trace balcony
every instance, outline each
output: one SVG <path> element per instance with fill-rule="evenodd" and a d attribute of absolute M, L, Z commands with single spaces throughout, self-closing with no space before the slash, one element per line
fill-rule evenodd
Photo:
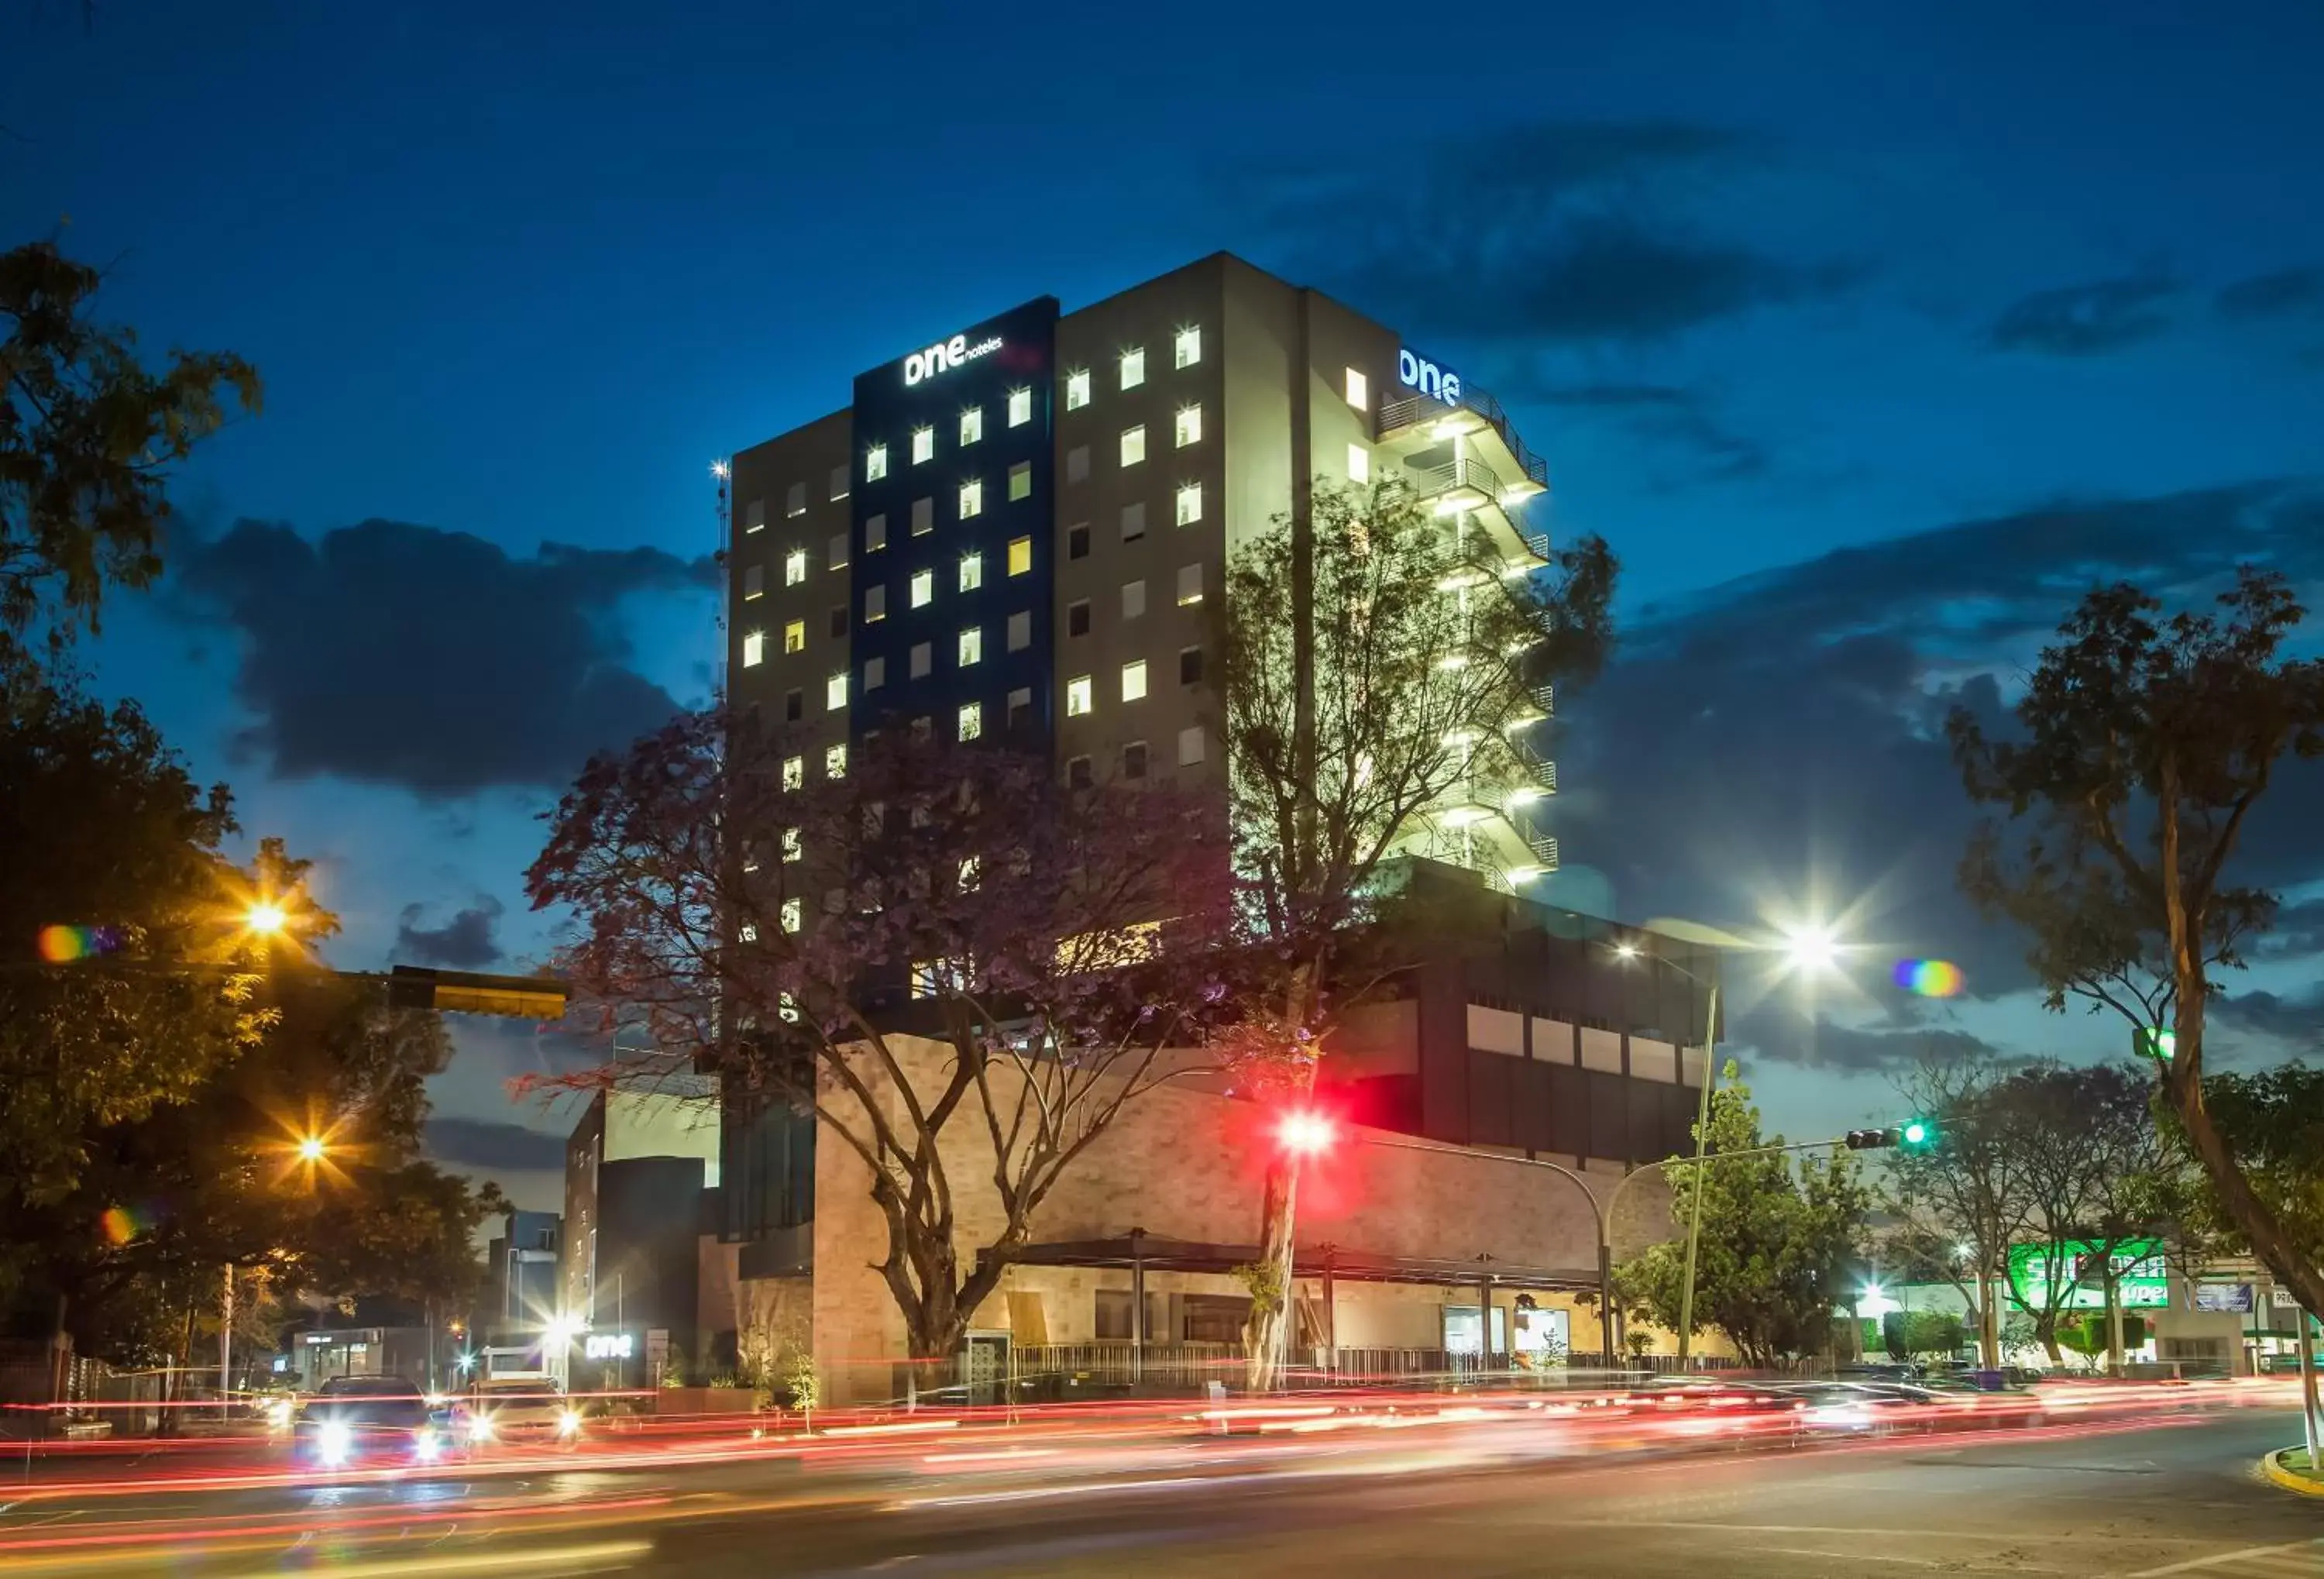
<path fill-rule="evenodd" d="M 1474 453 L 1451 454 L 1439 443 L 1405 457 L 1401 476 L 1416 498 L 1431 504 L 1440 516 L 1464 511 L 1483 525 L 1499 557 L 1519 570 L 1549 562 L 1551 544 L 1547 533 L 1531 529 L 1520 511 L 1525 500 L 1542 491 L 1528 479 L 1512 485 L 1510 472 Z"/>
<path fill-rule="evenodd" d="M 1387 446 L 1416 439 L 1440 442 L 1465 434 L 1477 436 L 1481 443 L 1498 447 L 1508 462 L 1503 471 L 1517 502 L 1548 490 L 1546 461 L 1522 442 L 1499 402 L 1487 392 L 1464 387 L 1461 400 L 1452 405 L 1433 397 L 1416 394 L 1382 404 L 1379 411 L 1378 441 Z"/>

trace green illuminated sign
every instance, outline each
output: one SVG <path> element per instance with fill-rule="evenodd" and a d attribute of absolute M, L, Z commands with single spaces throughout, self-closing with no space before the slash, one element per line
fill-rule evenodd
<path fill-rule="evenodd" d="M 2093 1252 L 2085 1242 L 2066 1242 L 2053 1263 L 2050 1245 L 2015 1246 L 2010 1251 L 2008 1274 L 2013 1289 L 2029 1305 L 2038 1308 L 2104 1309 L 2105 1288 L 2097 1268 L 2085 1265 Z M 2118 1297 L 2124 1308 L 2168 1308 L 2170 1302 L 2168 1279 L 2162 1241 L 2123 1242 L 2110 1256 L 2118 1275 Z M 2063 1287 L 2087 1272 L 2087 1279 L 2065 1292 Z"/>

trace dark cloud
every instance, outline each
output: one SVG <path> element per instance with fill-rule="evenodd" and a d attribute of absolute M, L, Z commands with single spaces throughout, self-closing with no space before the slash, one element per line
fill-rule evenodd
<path fill-rule="evenodd" d="M 2246 319 L 2324 315 L 2324 265 L 2283 270 L 2243 280 L 2223 288 L 2217 296 L 2217 308 L 2223 316 Z"/>
<path fill-rule="evenodd" d="M 1929 1026 L 1855 1028 L 1842 1025 L 1821 1014 L 1814 1017 L 1768 1004 L 1736 1018 L 1729 1027 L 1733 1040 L 1754 1051 L 1759 1059 L 1849 1076 L 1868 1075 L 1896 1076 L 1926 1060 L 1949 1061 L 1969 1059 L 1988 1061 L 2004 1057 L 2004 1051 L 1983 1039 L 1952 1027 Z"/>
<path fill-rule="evenodd" d="M 1310 274 L 1372 313 L 1408 315 L 1426 323 L 1429 334 L 1503 351 L 1526 345 L 1652 340 L 1766 305 L 1831 294 L 1856 279 L 1855 268 L 1782 259 L 1709 230 L 1700 218 L 1720 176 L 1754 164 L 1760 152 L 1749 140 L 1721 129 L 1672 123 L 1546 123 L 1406 149 L 1372 149 L 1344 165 L 1281 168 L 1260 174 L 1254 196 L 1296 273 Z M 1462 290 L 1447 294 L 1445 280 L 1460 279 Z"/>
<path fill-rule="evenodd" d="M 2324 986 L 2300 994 L 2285 995 L 2262 990 L 2216 998 L 2209 1010 L 2210 1017 L 2224 1027 L 2293 1044 L 2308 1051 L 2324 1051 Z"/>
<path fill-rule="evenodd" d="M 1509 390 L 1510 395 L 1610 422 L 1633 434 L 1682 453 L 1689 468 L 1687 480 L 1697 482 L 1734 481 L 1761 476 L 1768 468 L 1769 454 L 1758 442 L 1738 435 L 1724 425 L 1713 399 L 1703 391 L 1674 385 L 1646 383 L 1593 383 Z"/>
<path fill-rule="evenodd" d="M 424 1139 L 426 1154 L 440 1162 L 478 1169 L 537 1170 L 560 1169 L 565 1166 L 565 1139 L 512 1122 L 438 1116 L 426 1122 Z"/>
<path fill-rule="evenodd" d="M 1942 734 L 1944 716 L 1958 704 L 1997 726 L 2022 666 L 2086 587 L 2126 575 L 2154 589 L 2197 596 L 2243 560 L 2276 563 L 2302 581 L 2324 580 L 2324 543 L 2305 490 L 2276 483 L 2144 499 L 2050 506 L 1845 549 L 1646 611 L 1626 630 L 1618 660 L 1573 707 L 1557 744 L 1562 790 L 1553 814 L 1567 860 L 1603 874 L 1613 914 L 1680 916 L 1730 926 L 1814 891 L 1880 958 L 1940 957 L 1962 966 L 1971 995 L 1987 999 L 2030 987 L 2023 937 L 1980 916 L 1957 891 L 1957 864 L 1980 811 L 1966 799 Z M 2324 877 L 2324 821 L 2305 814 L 2324 763 L 2292 764 L 2252 826 L 2253 869 L 2280 887 Z M 1826 1067 L 1905 1057 L 1936 1031 L 1891 1027 L 1877 1045 L 1819 1035 L 1812 1057 Z"/>
<path fill-rule="evenodd" d="M 480 971 L 505 957 L 493 935 L 504 908 L 495 897 L 482 895 L 475 905 L 459 910 L 442 927 L 428 928 L 420 924 L 426 910 L 417 903 L 405 908 L 401 916 L 392 957 L 406 963 Z"/>
<path fill-rule="evenodd" d="M 286 779 L 327 773 L 447 796 L 496 785 L 562 786 L 593 750 L 626 742 L 675 711 L 674 698 L 628 666 L 632 654 L 613 615 L 631 595 L 712 589 L 720 574 L 712 560 L 684 561 L 656 549 L 602 551 L 549 544 L 524 558 L 468 534 L 378 520 L 332 531 L 312 543 L 282 525 L 244 520 L 221 537 L 172 545 L 180 587 L 188 601 L 221 612 L 246 639 L 237 692 L 260 717 L 239 742 Z"/>
<path fill-rule="evenodd" d="M 2170 326 L 2163 306 L 2179 289 L 2175 282 L 2162 276 L 2142 275 L 2040 291 L 2019 300 L 2002 313 L 1990 329 L 1990 343 L 1996 349 L 2025 351 L 2061 356 L 2086 356 L 2113 352 L 2156 337 Z"/>

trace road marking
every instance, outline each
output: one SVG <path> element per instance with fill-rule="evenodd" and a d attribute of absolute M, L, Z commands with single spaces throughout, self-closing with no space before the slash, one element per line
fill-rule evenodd
<path fill-rule="evenodd" d="M 2126 1575 L 2124 1579 L 2162 1579 L 2162 1576 L 2192 1572 L 2253 1558 L 2272 1556 L 2284 1554 L 2314 1550 L 2318 1543 L 2311 1540 L 2269 1546 L 2253 1547 L 2148 1569 Z"/>

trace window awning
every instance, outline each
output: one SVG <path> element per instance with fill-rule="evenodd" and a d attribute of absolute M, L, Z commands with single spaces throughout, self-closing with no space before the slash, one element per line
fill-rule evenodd
<path fill-rule="evenodd" d="M 1565 1269 L 1530 1265 L 1484 1256 L 1463 1260 L 1383 1255 L 1329 1243 L 1297 1247 L 1294 1256 L 1296 1276 L 1314 1278 L 1329 1271 L 1335 1279 L 1472 1288 L 1483 1282 L 1508 1288 L 1594 1292 L 1599 1285 L 1595 1269 Z M 1261 1259 L 1260 1246 L 1188 1242 L 1135 1233 L 1117 1238 L 1038 1243 L 1022 1247 L 1009 1257 L 1012 1265 L 1099 1267 L 1226 1274 Z"/>

